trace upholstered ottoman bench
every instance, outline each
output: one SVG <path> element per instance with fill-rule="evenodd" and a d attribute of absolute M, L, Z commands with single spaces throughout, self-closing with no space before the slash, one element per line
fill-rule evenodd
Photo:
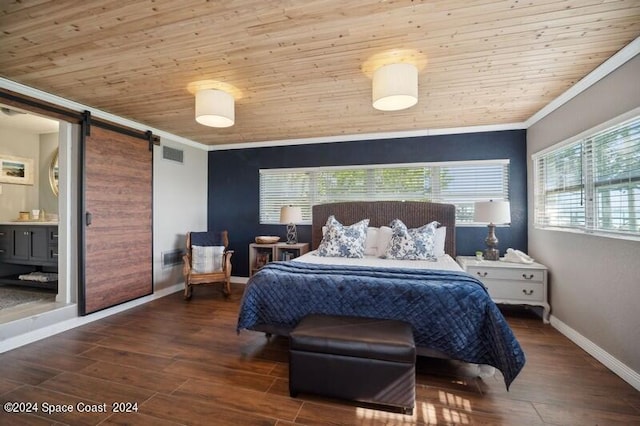
<path fill-rule="evenodd" d="M 302 320 L 290 335 L 289 391 L 293 398 L 299 393 L 308 393 L 394 407 L 407 414 L 412 414 L 415 400 L 415 366 L 416 352 L 411 325 L 400 321 L 354 317 L 317 315 L 309 315 Z"/>

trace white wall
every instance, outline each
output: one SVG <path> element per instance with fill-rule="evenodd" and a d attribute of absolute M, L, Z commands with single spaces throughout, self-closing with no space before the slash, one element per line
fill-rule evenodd
<path fill-rule="evenodd" d="M 0 156 L 3 155 L 34 159 L 34 185 L 25 185 L 1 183 L 2 189 L 0 196 L 0 222 L 15 220 L 18 216 L 20 211 L 28 211 L 39 208 L 39 175 L 38 171 L 39 157 L 39 135 L 37 134 L 9 128 L 4 128 L 0 127 Z"/>
<path fill-rule="evenodd" d="M 175 249 L 184 250 L 186 231 L 207 231 L 207 190 L 208 174 L 207 170 L 208 154 L 206 150 L 191 147 L 173 142 L 163 138 L 160 144 L 184 151 L 184 164 L 162 159 L 162 146 L 154 146 L 154 267 L 155 291 L 184 281 L 182 274 L 182 264 L 168 268 L 162 266 L 162 253 Z"/>
<path fill-rule="evenodd" d="M 59 219 L 58 240 L 59 262 L 58 269 L 59 277 L 58 294 L 55 301 L 66 303 L 76 303 L 78 299 L 78 222 L 77 207 L 78 203 L 77 166 L 79 159 L 79 141 L 80 129 L 79 125 L 60 121 L 58 140 L 59 144 L 59 185 L 58 208 Z"/>
<path fill-rule="evenodd" d="M 58 198 L 51 188 L 50 181 L 50 169 L 52 161 L 59 146 L 59 134 L 57 133 L 48 133 L 39 135 L 40 142 L 39 147 L 39 208 L 43 210 L 48 214 L 53 213 L 58 214 Z"/>
<path fill-rule="evenodd" d="M 565 232 L 534 229 L 533 224 L 533 180 L 532 165 L 530 160 L 528 166 L 529 251 L 533 257 L 550 268 L 550 296 L 553 316 L 636 372 L 640 374 L 640 315 L 638 311 L 640 300 L 640 242 Z M 527 132 L 527 154 L 529 159 L 531 155 L 547 147 L 580 133 L 619 115 L 640 106 L 640 56 L 636 56 L 618 69 L 576 97 L 529 128 Z"/>

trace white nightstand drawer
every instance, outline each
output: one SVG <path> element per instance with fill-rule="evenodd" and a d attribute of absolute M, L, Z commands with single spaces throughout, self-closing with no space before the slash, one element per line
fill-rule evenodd
<path fill-rule="evenodd" d="M 472 276 L 480 280 L 487 289 L 490 296 L 497 304 L 518 304 L 538 306 L 543 307 L 543 322 L 549 323 L 550 306 L 547 299 L 548 295 L 547 268 L 543 265 L 536 262 L 529 264 L 512 263 L 503 261 L 492 261 L 478 260 L 474 257 L 468 256 L 458 256 L 456 259 L 463 269 Z"/>
<path fill-rule="evenodd" d="M 483 279 L 482 281 L 489 293 L 492 299 L 499 300 L 504 299 L 526 301 L 533 301 L 544 302 L 544 286 L 542 282 L 517 282 L 502 280 L 489 280 Z"/>
<path fill-rule="evenodd" d="M 538 270 L 528 269 L 530 270 L 512 268 L 512 269 L 473 267 L 469 267 L 468 272 L 473 276 L 482 280 L 489 279 L 501 279 L 517 281 L 527 281 L 542 282 L 544 278 L 544 270 Z"/>

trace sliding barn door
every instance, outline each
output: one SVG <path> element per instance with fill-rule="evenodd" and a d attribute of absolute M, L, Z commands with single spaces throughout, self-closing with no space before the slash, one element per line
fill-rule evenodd
<path fill-rule="evenodd" d="M 83 156 L 83 202 L 79 212 L 83 215 L 80 234 L 85 240 L 80 255 L 80 313 L 84 315 L 153 293 L 152 264 L 152 176 L 153 157 L 148 140 L 91 125 L 89 135 L 84 137 Z"/>

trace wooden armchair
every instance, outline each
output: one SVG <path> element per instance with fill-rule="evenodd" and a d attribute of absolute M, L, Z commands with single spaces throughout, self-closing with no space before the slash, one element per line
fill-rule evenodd
<path fill-rule="evenodd" d="M 229 244 L 228 237 L 228 232 L 225 230 L 218 234 L 206 232 L 189 232 L 186 236 L 186 253 L 183 257 L 184 264 L 183 269 L 185 288 L 184 296 L 185 300 L 189 300 L 192 295 L 192 286 L 197 285 L 208 285 L 216 283 L 224 283 L 223 290 L 225 296 L 230 296 L 231 259 L 233 251 L 227 249 Z M 220 264 L 211 272 L 197 272 L 197 267 L 195 271 L 193 261 L 201 259 L 193 259 L 196 254 L 192 252 L 192 245 L 203 247 L 210 249 L 215 246 L 219 247 L 223 246 L 224 250 Z M 216 263 L 213 259 L 206 259 L 212 265 Z"/>

